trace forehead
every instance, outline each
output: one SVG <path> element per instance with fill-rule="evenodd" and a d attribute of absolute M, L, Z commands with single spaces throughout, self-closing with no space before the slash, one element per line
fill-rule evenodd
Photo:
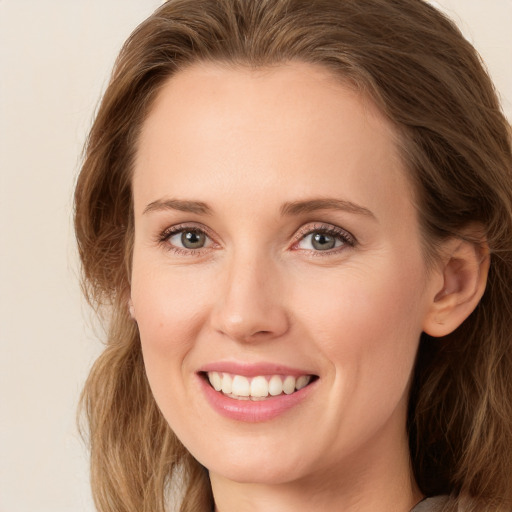
<path fill-rule="evenodd" d="M 156 199 L 151 195 L 168 193 L 174 195 L 191 194 L 200 200 L 208 200 L 209 192 L 232 189 L 237 193 L 244 186 L 255 194 L 259 191 L 267 198 L 273 195 L 278 199 L 276 192 L 298 196 L 307 196 L 313 188 L 316 195 L 331 195 L 333 183 L 343 180 L 354 201 L 364 202 L 366 198 L 361 193 L 366 186 L 394 194 L 399 189 L 411 195 L 397 146 L 395 130 L 370 99 L 322 67 L 305 63 L 296 62 L 262 69 L 252 69 L 209 63 L 199 63 L 179 72 L 165 83 L 158 95 L 144 124 L 138 144 L 134 178 L 136 210 L 144 207 L 138 198 Z"/>

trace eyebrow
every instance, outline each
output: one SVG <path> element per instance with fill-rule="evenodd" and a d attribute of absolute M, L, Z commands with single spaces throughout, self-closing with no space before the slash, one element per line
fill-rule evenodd
<path fill-rule="evenodd" d="M 326 210 L 331 209 L 344 211 L 350 213 L 359 214 L 376 219 L 375 215 L 368 209 L 349 201 L 332 198 L 321 198 L 316 199 L 288 202 L 283 204 L 281 208 L 281 216 L 291 216 L 315 212 L 319 210 Z M 143 212 L 145 214 L 155 211 L 176 210 L 195 214 L 212 215 L 212 209 L 206 203 L 199 201 L 172 199 L 160 199 L 152 202 L 147 205 Z"/>
<path fill-rule="evenodd" d="M 281 214 L 284 216 L 301 214 L 315 212 L 319 210 L 339 210 L 351 213 L 362 215 L 376 219 L 375 215 L 369 209 L 349 201 L 332 198 L 322 198 L 317 199 L 289 202 L 285 203 L 281 208 Z"/>
<path fill-rule="evenodd" d="M 143 214 L 156 211 L 175 210 L 197 214 L 210 215 L 212 212 L 211 208 L 204 202 L 196 201 L 173 199 L 159 199 L 148 204 L 144 210 Z"/>

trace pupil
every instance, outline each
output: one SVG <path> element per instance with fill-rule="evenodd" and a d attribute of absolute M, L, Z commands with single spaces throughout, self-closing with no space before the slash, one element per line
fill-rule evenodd
<path fill-rule="evenodd" d="M 184 247 L 190 249 L 200 248 L 204 246 L 205 239 L 205 235 L 201 233 L 190 231 L 186 232 L 182 232 L 181 241 Z"/>
<path fill-rule="evenodd" d="M 335 244 L 335 240 L 332 236 L 322 233 L 318 233 L 313 236 L 312 244 L 315 249 L 322 250 L 328 250 L 334 248 Z"/>

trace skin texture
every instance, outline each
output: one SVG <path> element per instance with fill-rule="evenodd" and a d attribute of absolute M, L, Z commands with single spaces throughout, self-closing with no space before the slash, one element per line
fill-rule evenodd
<path fill-rule="evenodd" d="M 407 512 L 421 497 L 411 475 L 405 425 L 408 387 L 421 332 L 438 323 L 443 311 L 445 278 L 451 259 L 427 273 L 421 248 L 417 214 L 412 203 L 412 190 L 396 149 L 393 130 L 371 102 L 314 65 L 295 63 L 264 70 L 252 70 L 209 64 L 197 64 L 171 78 L 162 89 L 144 125 L 139 142 L 133 180 L 135 223 L 131 302 L 139 329 L 148 378 L 157 402 L 169 424 L 190 452 L 209 470 L 217 508 L 221 512 L 316 510 Z M 197 372 L 203 365 L 220 362 L 285 364 L 319 377 L 305 400 L 272 420 L 250 424 L 219 415 L 206 401 Z M 369 211 L 330 208 L 282 214 L 283 204 L 326 198 L 347 201 Z M 310 232 L 332 227 L 350 233 L 349 242 L 337 238 L 338 247 L 325 251 L 313 248 Z M 204 231 L 207 235 L 203 248 L 185 249 L 179 233 L 166 238 L 165 231 L 173 226 Z M 209 213 L 158 207 L 164 201 L 175 200 L 207 203 Z M 465 289 L 455 273 L 451 282 L 458 293 Z M 452 326 L 436 330 L 440 336 Z"/>

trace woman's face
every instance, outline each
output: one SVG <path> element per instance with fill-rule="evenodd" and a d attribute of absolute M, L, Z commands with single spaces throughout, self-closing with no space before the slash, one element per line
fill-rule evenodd
<path fill-rule="evenodd" d="M 131 298 L 140 333 L 147 375 L 156 400 L 170 426 L 192 454 L 216 476 L 242 482 L 278 483 L 378 467 L 388 472 L 407 449 L 405 426 L 408 387 L 423 322 L 438 287 L 439 275 L 426 273 L 412 191 L 394 142 L 394 131 L 372 103 L 314 65 L 296 63 L 262 70 L 251 70 L 201 63 L 179 73 L 164 85 L 144 125 L 138 147 L 133 180 L 135 228 Z"/>

